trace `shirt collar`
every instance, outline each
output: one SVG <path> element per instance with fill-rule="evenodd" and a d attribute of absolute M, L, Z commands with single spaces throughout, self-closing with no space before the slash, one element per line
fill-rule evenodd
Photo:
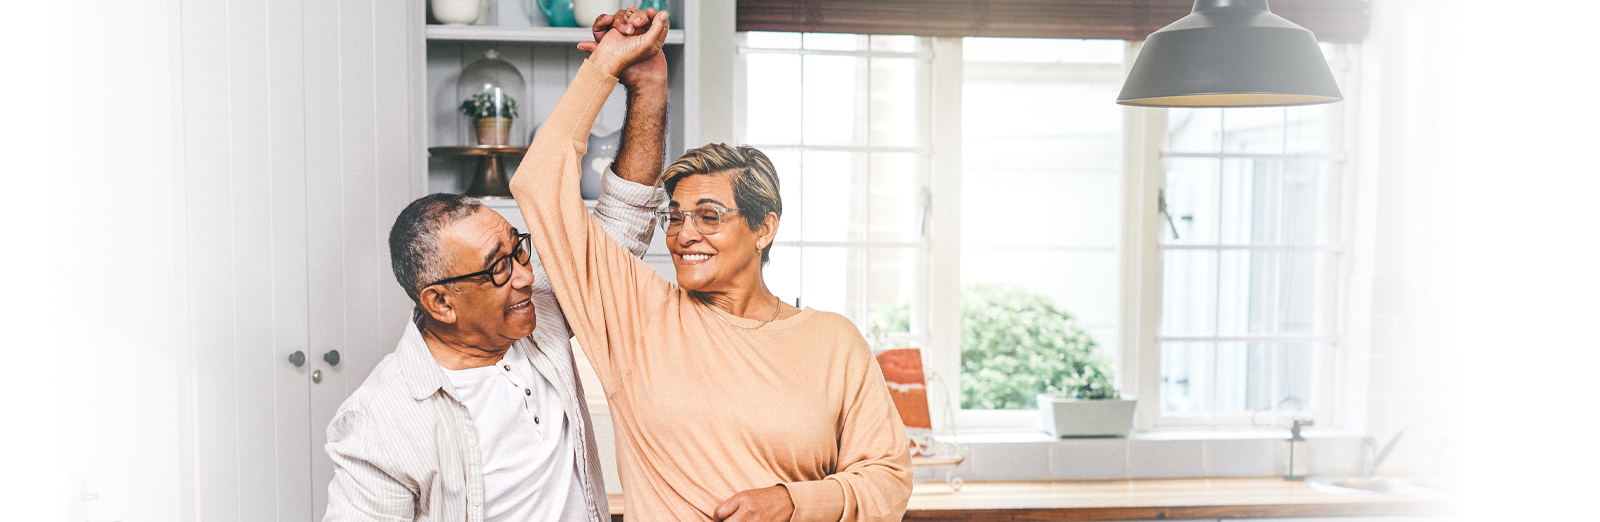
<path fill-rule="evenodd" d="M 422 312 L 418 311 L 407 325 L 398 347 L 397 354 L 408 388 L 413 399 L 422 400 L 441 390 L 455 400 L 454 389 L 443 369 L 433 357 L 426 344 L 418 325 Z"/>

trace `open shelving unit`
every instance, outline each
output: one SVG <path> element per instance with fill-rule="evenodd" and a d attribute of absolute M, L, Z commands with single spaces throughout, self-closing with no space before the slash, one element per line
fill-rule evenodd
<path fill-rule="evenodd" d="M 424 25 L 423 30 L 425 54 L 421 107 L 424 125 L 423 148 L 471 146 L 475 144 L 464 118 L 456 113 L 456 83 L 462 69 L 491 49 L 518 69 L 527 84 L 527 91 L 518 97 L 524 114 L 514 123 L 512 145 L 526 145 L 534 131 L 550 113 L 587 55 L 575 48 L 575 43 L 593 39 L 587 28 L 550 27 L 528 0 L 491 0 L 492 25 Z M 689 120 L 698 114 L 698 96 L 689 94 L 697 84 L 699 67 L 694 58 L 698 42 L 695 34 L 697 1 L 691 0 L 669 0 L 668 7 L 674 16 L 666 47 L 671 88 L 667 135 L 667 158 L 676 158 L 687 148 L 684 139 L 694 124 Z M 459 158 L 429 156 L 423 185 L 428 193 L 465 191 L 477 166 L 476 162 Z M 620 127 L 625 112 L 625 97 L 620 85 L 604 107 L 598 126 Z M 515 172 L 521 158 L 511 158 L 503 164 L 508 175 Z"/>
<path fill-rule="evenodd" d="M 588 28 L 549 27 L 530 0 L 491 0 L 492 25 L 426 25 L 421 28 L 425 56 L 417 92 L 423 95 L 419 106 L 424 131 L 419 154 L 426 156 L 427 168 L 421 183 L 428 193 L 464 193 L 480 164 L 471 157 L 430 155 L 428 149 L 476 145 L 463 118 L 457 114 L 457 80 L 463 68 L 491 49 L 518 69 L 527 84 L 527 91 L 518 97 L 523 113 L 513 127 L 512 145 L 526 145 L 539 124 L 549 115 L 587 55 L 575 48 L 576 43 L 593 39 Z M 693 119 L 699 115 L 698 0 L 668 0 L 668 10 L 674 15 L 665 50 L 669 65 L 670 88 L 666 159 L 676 158 L 686 150 L 685 138 L 698 129 Z M 620 127 L 625 111 L 625 94 L 619 85 L 602 110 L 599 125 Z M 674 275 L 662 235 L 657 233 L 644 260 L 668 278 Z M 522 230 L 527 229 L 513 200 L 487 198 L 484 202 Z M 501 156 L 505 173 L 510 177 L 520 164 L 521 156 Z"/>

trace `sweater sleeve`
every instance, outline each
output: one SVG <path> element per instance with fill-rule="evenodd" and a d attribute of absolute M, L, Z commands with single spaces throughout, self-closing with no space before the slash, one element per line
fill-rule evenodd
<path fill-rule="evenodd" d="M 852 345 L 838 442 L 839 466 L 837 472 L 819 481 L 785 483 L 795 507 L 791 520 L 795 522 L 854 521 L 871 522 L 900 520 L 905 512 L 911 491 L 912 477 L 908 439 L 902 422 L 889 394 L 881 371 L 864 339 L 852 329 L 850 335 Z"/>
<path fill-rule="evenodd" d="M 662 303 L 671 285 L 608 235 L 602 223 L 588 213 L 580 194 L 581 160 L 593 122 L 617 81 L 586 60 L 550 116 L 544 121 L 510 185 L 562 312 L 609 394 L 617 388 L 614 351 L 639 345 L 647 316 L 644 303 Z"/>

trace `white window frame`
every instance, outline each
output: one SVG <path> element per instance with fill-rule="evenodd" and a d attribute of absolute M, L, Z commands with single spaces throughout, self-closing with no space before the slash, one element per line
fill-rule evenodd
<path fill-rule="evenodd" d="M 925 240 L 916 244 L 927 252 L 924 286 L 913 294 L 927 296 L 921 311 L 913 302 L 912 334 L 904 339 L 923 346 L 927 369 L 943 383 L 930 383 L 931 412 L 936 430 L 943 431 L 953 423 L 962 434 L 1035 432 L 1040 429 L 1037 413 L 1032 410 L 954 410 L 952 420 L 941 405 L 948 400 L 959 406 L 960 359 L 960 223 L 962 158 L 961 111 L 963 75 L 963 38 L 934 36 L 924 57 L 930 61 L 930 94 L 924 106 L 929 107 L 927 147 L 924 151 L 929 163 Z M 1198 423 L 1170 417 L 1163 419 L 1160 410 L 1160 341 L 1178 338 L 1159 336 L 1162 308 L 1162 269 L 1160 239 L 1168 223 L 1156 208 L 1166 180 L 1162 148 L 1166 138 L 1166 110 L 1126 107 L 1123 112 L 1124 167 L 1120 345 L 1116 375 L 1118 388 L 1141 399 L 1136 415 L 1136 431 L 1251 430 L 1284 420 L 1250 415 L 1214 415 Z M 1327 211 L 1336 214 L 1338 249 L 1329 277 L 1332 296 L 1324 301 L 1332 331 L 1318 336 L 1248 337 L 1250 341 L 1311 340 L 1329 343 L 1319 359 L 1313 399 L 1319 429 L 1358 429 L 1365 410 L 1362 399 L 1345 396 L 1360 393 L 1363 372 L 1351 361 L 1365 352 L 1351 348 L 1346 332 L 1349 313 L 1352 256 L 1347 253 L 1354 231 L 1356 167 L 1355 151 L 1358 107 L 1355 101 L 1357 46 L 1348 43 L 1333 67 L 1341 76 L 1347 101 L 1341 104 L 1342 146 L 1336 180 L 1326 187 Z M 735 133 L 744 137 L 744 34 L 740 34 L 740 54 L 735 71 Z M 878 151 L 871 147 L 799 147 L 780 145 L 773 150 L 823 150 Z M 778 52 L 801 54 L 900 55 L 913 54 L 795 50 Z M 790 246 L 903 246 L 879 244 L 783 242 Z M 1143 42 L 1127 42 L 1125 67 L 1130 67 Z M 902 148 L 881 148 L 886 152 L 908 152 Z M 1204 340 L 1233 340 L 1209 337 Z"/>
<path fill-rule="evenodd" d="M 1137 362 L 1120 366 L 1119 376 L 1137 384 L 1138 396 L 1155 398 L 1138 404 L 1135 429 L 1139 431 L 1244 430 L 1279 429 L 1298 415 L 1290 411 L 1262 416 L 1254 413 L 1162 414 L 1160 402 L 1162 341 L 1306 341 L 1323 343 L 1318 349 L 1310 406 L 1319 430 L 1359 429 L 1364 408 L 1351 394 L 1360 394 L 1359 383 L 1351 380 L 1351 371 L 1363 351 L 1351 344 L 1348 332 L 1352 261 L 1349 249 L 1354 237 L 1355 190 L 1357 165 L 1354 149 L 1358 124 L 1356 45 L 1346 43 L 1331 63 L 1346 98 L 1335 112 L 1342 134 L 1336 137 L 1339 151 L 1323 154 L 1222 154 L 1165 153 L 1167 110 L 1129 107 L 1124 110 L 1126 159 L 1124 261 L 1123 293 L 1139 297 L 1127 300 L 1123 310 L 1124 360 Z M 1328 331 L 1307 335 L 1213 336 L 1170 336 L 1161 334 L 1163 288 L 1162 249 L 1219 249 L 1210 245 L 1160 245 L 1169 223 L 1158 210 L 1167 175 L 1164 163 L 1166 157 L 1266 157 L 1270 159 L 1312 159 L 1330 161 L 1337 165 L 1323 184 L 1323 207 L 1332 244 L 1227 246 L 1221 249 L 1236 250 L 1331 251 L 1335 259 L 1323 275 L 1327 294 L 1319 304 L 1319 319 L 1328 325 Z M 1128 65 L 1137 54 L 1140 43 L 1130 42 Z"/>
<path fill-rule="evenodd" d="M 933 164 L 930 125 L 924 122 L 919 146 L 831 145 L 814 145 L 747 143 L 746 97 L 747 67 L 745 56 L 751 53 L 808 56 L 843 56 L 861 58 L 908 58 L 920 61 L 925 74 L 931 74 L 932 68 L 932 51 L 920 43 L 916 51 L 859 51 L 753 48 L 749 47 L 746 33 L 737 33 L 737 57 L 734 68 L 733 129 L 737 141 L 764 151 L 878 153 L 908 153 L 915 154 L 925 175 L 918 179 L 915 189 L 922 193 L 924 223 L 921 238 L 911 241 L 874 241 L 868 240 L 822 241 L 790 240 L 774 241 L 774 247 L 835 247 L 866 251 L 875 248 L 901 248 L 913 252 L 918 258 L 911 263 L 916 273 L 911 280 L 918 282 L 910 287 L 910 332 L 882 332 L 874 335 L 870 325 L 858 325 L 869 340 L 923 347 L 928 346 L 929 339 L 927 319 L 930 315 L 926 304 L 934 301 L 928 297 L 928 271 L 930 252 L 927 217 L 932 191 L 927 185 L 926 171 Z M 868 256 L 859 256 L 850 268 L 850 279 L 865 284 L 869 274 Z M 871 79 L 871 68 L 863 68 L 857 79 L 857 99 L 866 96 Z M 924 109 L 918 113 L 925 118 L 931 111 L 930 93 L 924 91 L 916 104 Z M 867 308 L 866 292 L 848 292 L 857 296 L 850 305 L 864 312 Z M 865 193 L 870 189 L 863 184 L 846 189 L 856 193 Z"/>

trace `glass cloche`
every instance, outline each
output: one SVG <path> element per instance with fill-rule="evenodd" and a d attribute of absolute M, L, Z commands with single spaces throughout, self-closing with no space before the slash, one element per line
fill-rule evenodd
<path fill-rule="evenodd" d="M 527 135 L 527 124 L 524 120 L 528 91 L 523 77 L 515 66 L 501 59 L 495 49 L 485 50 L 484 57 L 464 67 L 458 79 L 457 94 L 457 113 L 462 116 L 463 144 L 514 146 L 526 146 L 521 137 Z"/>

